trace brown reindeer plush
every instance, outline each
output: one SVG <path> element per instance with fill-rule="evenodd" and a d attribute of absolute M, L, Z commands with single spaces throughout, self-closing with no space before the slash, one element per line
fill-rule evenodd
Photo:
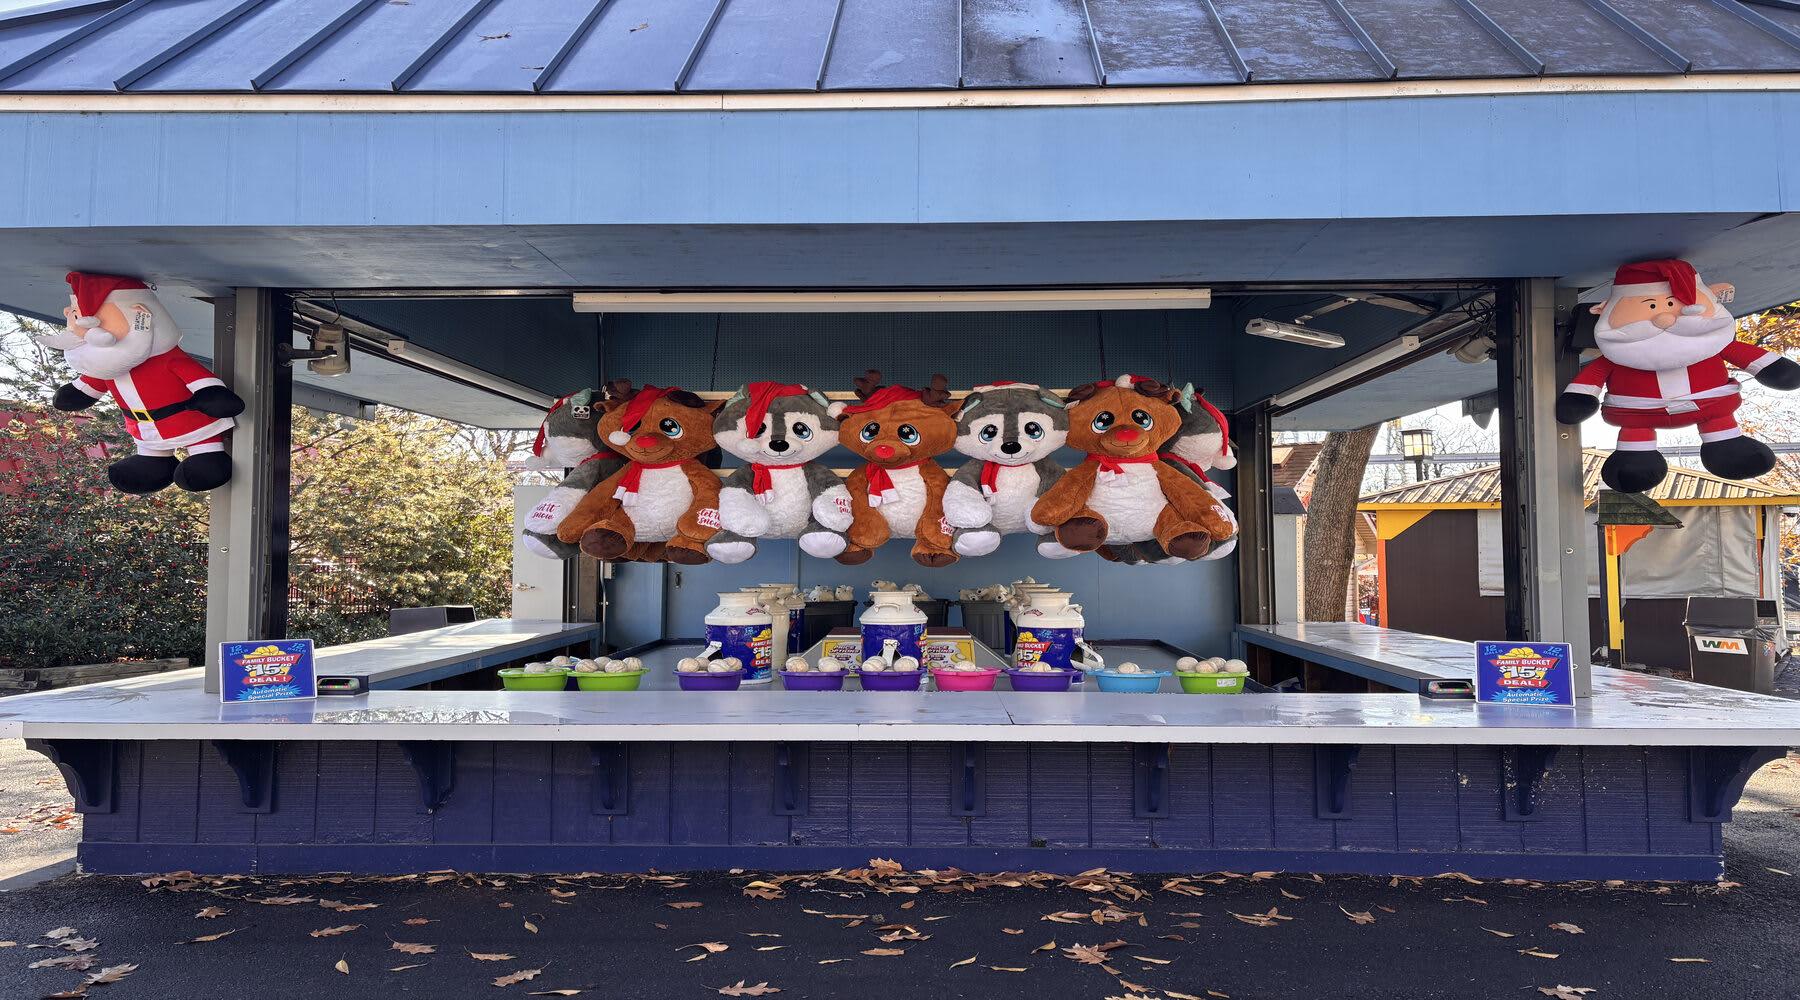
<path fill-rule="evenodd" d="M 647 386 L 634 390 L 628 381 L 609 382 L 608 392 L 615 405 L 601 419 L 595 431 L 629 463 L 589 491 L 556 529 L 559 540 L 579 544 L 582 551 L 602 560 L 658 561 L 697 564 L 709 561 L 704 545 L 719 530 L 719 477 L 695 458 L 713 448 L 712 408 L 698 397 L 682 389 Z"/>
<path fill-rule="evenodd" d="M 1178 394 L 1171 388 L 1148 378 L 1121 376 L 1116 380 L 1078 387 L 1068 394 L 1069 445 L 1089 453 L 1083 462 L 1066 473 L 1034 506 L 1031 517 L 1037 524 L 1055 527 L 1057 540 L 1068 549 L 1083 553 L 1107 546 L 1155 540 L 1172 556 L 1192 560 L 1205 554 L 1213 542 L 1231 538 L 1236 529 L 1218 501 L 1192 479 L 1158 459 L 1158 449 L 1181 429 L 1182 415 L 1174 404 Z"/>
<path fill-rule="evenodd" d="M 944 567 L 959 559 L 951 546 L 950 530 L 943 517 L 943 495 L 950 476 L 932 457 L 952 450 L 956 438 L 955 403 L 951 400 L 944 375 L 933 375 L 930 388 L 920 391 L 897 386 L 880 386 L 880 372 L 872 369 L 855 381 L 858 403 L 833 403 L 830 413 L 839 420 L 839 441 L 867 462 L 852 472 L 847 481 L 852 503 L 852 523 L 846 534 L 849 544 L 835 559 L 844 564 L 861 564 L 892 536 L 916 539 L 911 553 L 916 562 L 928 567 Z"/>

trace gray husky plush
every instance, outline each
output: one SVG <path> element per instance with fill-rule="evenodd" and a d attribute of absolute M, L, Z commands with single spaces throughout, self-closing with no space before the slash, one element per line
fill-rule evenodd
<path fill-rule="evenodd" d="M 834 558 L 847 548 L 844 533 L 852 523 L 851 498 L 845 483 L 831 470 L 814 462 L 838 443 L 838 421 L 828 414 L 828 398 L 801 385 L 759 382 L 744 386 L 726 403 L 714 420 L 714 436 L 719 446 L 750 463 L 734 471 L 723 483 L 720 499 L 720 530 L 707 544 L 708 554 L 721 563 L 739 563 L 754 555 L 758 538 L 795 538 L 803 551 L 817 558 Z"/>
<path fill-rule="evenodd" d="M 954 530 L 952 546 L 960 556 L 981 556 L 995 551 L 1005 534 L 1030 533 L 1046 537 L 1037 544 L 1040 554 L 1056 558 L 1077 554 L 1058 543 L 1049 529 L 1031 522 L 1029 514 L 1038 500 L 1066 471 L 1049 457 L 1066 443 L 1068 422 L 1063 400 L 1033 384 L 1001 382 L 976 388 L 963 401 L 957 416 L 956 450 L 973 460 L 960 467 L 945 490 L 944 517 Z"/>
<path fill-rule="evenodd" d="M 1230 444 L 1227 418 L 1190 384 L 1184 386 L 1176 403 L 1182 415 L 1181 428 L 1161 447 L 1159 459 L 1175 467 L 1222 502 L 1232 495 L 1211 479 L 1207 472 L 1235 469 L 1237 458 Z M 1156 542 L 1152 541 L 1113 548 L 1111 554 L 1118 562 L 1176 564 L 1186 560 L 1168 555 Z M 1222 542 L 1216 542 L 1201 558 L 1204 562 L 1224 558 L 1235 550 L 1237 541 L 1234 537 Z M 1235 524 L 1235 518 L 1226 507 L 1225 516 Z"/>
<path fill-rule="evenodd" d="M 624 467 L 627 461 L 605 445 L 596 432 L 598 421 L 609 405 L 598 390 L 584 389 L 556 401 L 548 411 L 534 443 L 532 464 L 541 469 L 567 469 L 563 479 L 527 515 L 522 530 L 524 548 L 536 555 L 554 559 L 573 559 L 581 553 L 578 544 L 561 542 L 555 532 L 572 508 L 595 486 Z"/>

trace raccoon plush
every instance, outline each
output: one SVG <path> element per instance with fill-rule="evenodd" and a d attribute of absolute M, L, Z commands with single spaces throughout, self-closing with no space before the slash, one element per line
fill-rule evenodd
<path fill-rule="evenodd" d="M 568 469 L 560 482 L 529 512 L 521 529 L 525 550 L 548 559 L 571 559 L 580 554 L 579 546 L 556 538 L 557 529 L 569 512 L 589 490 L 624 467 L 626 461 L 601 440 L 596 428 L 607 407 L 600 390 L 584 389 L 553 402 L 542 423 L 532 449 L 532 464 L 539 469 Z"/>
<path fill-rule="evenodd" d="M 1176 402 L 1182 413 L 1181 425 L 1175 436 L 1163 445 L 1159 453 L 1161 460 L 1174 466 L 1222 502 L 1232 495 L 1208 476 L 1209 472 L 1234 469 L 1238 460 L 1230 445 L 1228 423 L 1224 415 L 1190 384 L 1184 386 Z M 1183 562 L 1181 558 L 1168 555 L 1155 540 L 1112 548 L 1112 553 L 1121 563 L 1153 562 L 1171 564 Z M 1210 547 L 1200 559 L 1209 561 L 1226 557 L 1236 549 L 1236 536 Z M 1227 507 L 1220 513 L 1235 526 L 1236 518 Z M 1100 554 L 1108 555 L 1104 547 Z"/>
<path fill-rule="evenodd" d="M 838 421 L 829 414 L 827 397 L 802 386 L 758 381 L 742 387 L 727 403 L 714 420 L 714 436 L 718 446 L 750 463 L 732 473 L 723 483 L 720 498 L 721 530 L 707 544 L 707 552 L 719 563 L 740 563 L 755 554 L 757 538 L 796 538 L 802 551 L 817 558 L 834 558 L 846 548 L 844 533 L 852 522 L 850 494 L 842 479 L 816 461 L 837 444 Z"/>
<path fill-rule="evenodd" d="M 961 556 L 984 556 L 996 550 L 1004 534 L 1030 533 L 1048 536 L 1052 529 L 1031 522 L 1030 511 L 1036 501 L 1065 471 L 1049 457 L 1066 443 L 1069 423 L 1062 399 L 1032 384 L 1001 382 L 975 388 L 963 401 L 957 416 L 956 450 L 974 460 L 961 466 L 945 489 L 944 517 L 953 528 L 952 547 Z M 1051 557 L 1075 555 L 1050 536 L 1038 542 L 1040 554 Z"/>

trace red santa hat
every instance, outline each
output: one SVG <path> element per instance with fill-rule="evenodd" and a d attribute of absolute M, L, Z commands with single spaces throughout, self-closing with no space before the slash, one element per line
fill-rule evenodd
<path fill-rule="evenodd" d="M 975 393 L 981 393 L 1004 388 L 1018 388 L 1036 391 L 1041 390 L 1040 384 L 1008 380 L 997 380 L 987 384 L 976 386 L 971 391 Z"/>
<path fill-rule="evenodd" d="M 84 320 L 94 320 L 94 322 L 83 322 L 84 326 L 97 325 L 97 313 L 114 291 L 148 289 L 147 285 L 140 280 L 124 277 L 71 271 L 64 277 L 72 291 L 79 317 Z"/>
<path fill-rule="evenodd" d="M 778 383 L 770 381 L 753 382 L 746 386 L 749 404 L 744 420 L 745 433 L 753 438 L 761 433 L 769 407 L 775 399 L 806 394 L 808 390 L 804 385 Z"/>
<path fill-rule="evenodd" d="M 878 410 L 902 401 L 923 399 L 923 394 L 918 390 L 892 385 L 879 388 L 866 399 L 843 406 L 840 412 L 854 414 Z"/>
<path fill-rule="evenodd" d="M 1610 298 L 1644 295 L 1671 295 L 1684 306 L 1698 303 L 1699 278 L 1695 268 L 1687 261 L 1676 259 L 1659 259 L 1626 264 L 1617 269 Z"/>

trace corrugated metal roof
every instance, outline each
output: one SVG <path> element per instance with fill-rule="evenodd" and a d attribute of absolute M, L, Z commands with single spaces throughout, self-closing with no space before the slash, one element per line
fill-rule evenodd
<path fill-rule="evenodd" d="M 125 0 L 109 3 L 61 3 L 0 17 L 0 92 L 304 92 L 597 93 L 750 92 L 1228 84 L 1638 74 L 1785 72 L 1800 70 L 1800 4 L 1775 0 L 1216 0 Z"/>
<path fill-rule="evenodd" d="M 1399 504 L 1445 505 L 1452 504 L 1499 504 L 1501 500 L 1500 467 L 1496 465 L 1365 495 L 1359 499 L 1359 507 L 1366 509 L 1372 505 Z M 1647 493 L 1658 502 L 1685 501 L 1768 499 L 1772 505 L 1800 504 L 1800 497 L 1790 492 L 1721 478 L 1700 470 L 1671 466 L 1664 480 Z M 1610 452 L 1602 449 L 1583 449 L 1584 501 L 1592 504 L 1600 487 L 1599 469 Z"/>

